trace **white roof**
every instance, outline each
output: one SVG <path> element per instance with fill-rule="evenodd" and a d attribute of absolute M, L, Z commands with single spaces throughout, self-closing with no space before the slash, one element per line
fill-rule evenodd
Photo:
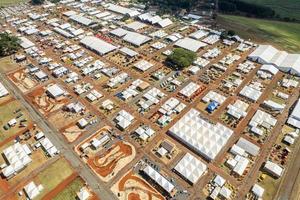
<path fill-rule="evenodd" d="M 70 10 L 65 12 L 62 14 L 68 17 L 76 14 L 77 14 L 77 12 L 72 10 Z"/>
<path fill-rule="evenodd" d="M 86 200 L 90 197 L 90 193 L 88 192 L 86 188 L 81 188 L 78 194 L 77 193 L 77 197 L 80 199 L 78 200 Z"/>
<path fill-rule="evenodd" d="M 199 39 L 203 37 L 208 35 L 209 33 L 207 31 L 201 30 L 197 30 L 199 31 L 196 31 L 190 34 L 189 37 L 196 39 Z"/>
<path fill-rule="evenodd" d="M 122 37 L 126 35 L 129 31 L 122 28 L 118 28 L 116 29 L 115 29 L 109 32 L 112 33 L 110 34 L 117 36 L 118 37 Z"/>
<path fill-rule="evenodd" d="M 8 90 L 6 89 L 2 83 L 0 83 L 0 97 L 1 97 L 5 96 L 9 94 Z"/>
<path fill-rule="evenodd" d="M 247 153 L 252 155 L 253 156 L 257 156 L 259 152 L 260 149 L 261 148 L 256 145 L 243 138 L 240 138 L 236 144 L 238 146 L 246 151 Z"/>
<path fill-rule="evenodd" d="M 256 59 L 258 58 L 262 60 L 262 62 L 267 63 L 265 64 L 270 63 L 270 62 L 274 56 L 278 53 L 278 50 L 272 46 L 270 45 L 259 45 L 259 47 L 248 56 L 251 58 Z"/>
<path fill-rule="evenodd" d="M 233 171 L 239 175 L 242 176 L 247 167 L 249 163 L 249 160 L 246 158 L 239 155 L 238 154 L 235 158 L 235 159 L 237 162 L 238 163 L 234 166 Z"/>
<path fill-rule="evenodd" d="M 207 168 L 207 166 L 202 162 L 189 153 L 186 153 L 184 157 L 178 162 L 174 169 L 179 173 L 186 179 L 192 183 L 195 184 L 199 179 L 205 172 Z"/>
<path fill-rule="evenodd" d="M 214 101 L 218 103 L 220 106 L 226 99 L 226 97 L 214 91 L 209 91 L 202 99 L 204 102 L 208 103 L 212 101 Z"/>
<path fill-rule="evenodd" d="M 166 191 L 166 192 L 171 193 L 171 192 L 175 187 L 174 185 L 158 172 L 149 165 L 147 165 L 143 170 L 144 174 L 145 173 L 154 181 Z"/>
<path fill-rule="evenodd" d="M 164 28 L 174 23 L 168 18 L 166 18 L 164 19 L 157 22 L 157 23 L 160 27 Z"/>
<path fill-rule="evenodd" d="M 101 55 L 103 55 L 112 51 L 116 49 L 117 49 L 117 47 L 98 38 L 93 36 L 85 36 L 80 42 L 87 47 L 97 52 Z"/>
<path fill-rule="evenodd" d="M 268 113 L 265 112 L 261 110 L 257 110 L 255 114 L 252 118 L 250 122 L 249 123 L 250 126 L 255 126 L 253 127 L 259 126 L 257 125 L 263 126 L 268 129 L 269 128 L 274 127 L 276 125 L 277 121 L 273 116 Z"/>
<path fill-rule="evenodd" d="M 229 199 L 231 195 L 232 191 L 227 188 L 228 187 L 223 186 L 220 191 L 220 195 L 224 197 L 225 199 Z"/>
<path fill-rule="evenodd" d="M 191 97 L 200 87 L 199 85 L 193 82 L 191 82 L 187 85 L 182 89 L 181 89 L 179 93 L 185 96 L 186 97 Z"/>
<path fill-rule="evenodd" d="M 149 69 L 153 66 L 153 64 L 145 60 L 141 60 L 137 62 L 134 64 L 134 67 L 142 71 L 145 71 Z"/>
<path fill-rule="evenodd" d="M 79 23 L 83 25 L 88 26 L 94 22 L 90 19 L 81 15 L 72 15 L 70 18 L 70 19 Z"/>
<path fill-rule="evenodd" d="M 300 54 L 288 54 L 288 53 L 284 51 L 280 51 L 270 45 L 260 45 L 256 50 L 249 55 L 249 58 L 253 60 L 257 61 L 262 64 L 271 64 L 283 71 L 286 72 L 300 76 Z"/>
<path fill-rule="evenodd" d="M 19 37 L 20 41 L 20 46 L 25 49 L 27 49 L 31 47 L 35 46 L 35 44 L 25 37 Z"/>
<path fill-rule="evenodd" d="M 263 188 L 257 184 L 255 184 L 252 188 L 251 190 L 255 196 L 259 197 L 257 198 L 262 198 L 263 197 L 264 189 L 265 188 Z"/>
<path fill-rule="evenodd" d="M 139 33 L 133 32 L 128 32 L 123 38 L 123 40 L 128 42 L 136 46 L 139 46 L 151 40 L 151 38 L 147 36 L 143 35 Z"/>
<path fill-rule="evenodd" d="M 298 99 L 297 103 L 288 119 L 287 123 L 295 127 L 300 128 L 300 102 Z"/>
<path fill-rule="evenodd" d="M 146 24 L 136 21 L 133 22 L 128 24 L 126 26 L 124 26 L 130 30 L 136 31 L 140 29 L 142 29 L 147 26 Z"/>
<path fill-rule="evenodd" d="M 133 57 L 139 54 L 139 53 L 128 48 L 126 47 L 124 47 L 120 49 L 121 52 L 131 57 Z"/>
<path fill-rule="evenodd" d="M 263 103 L 263 104 L 273 110 L 280 111 L 284 109 L 285 108 L 285 104 L 280 104 L 272 100 L 265 100 Z"/>
<path fill-rule="evenodd" d="M 240 92 L 239 94 L 245 97 L 254 101 L 257 101 L 260 97 L 262 93 L 262 92 L 258 90 L 257 89 L 250 86 L 246 85 Z"/>
<path fill-rule="evenodd" d="M 51 94 L 53 97 L 57 97 L 61 96 L 66 92 L 59 86 L 60 85 L 54 84 L 52 85 L 47 88 L 47 92 Z"/>
<path fill-rule="evenodd" d="M 277 74 L 277 73 L 279 70 L 275 67 L 273 66 L 275 65 L 265 64 L 261 66 L 260 70 L 266 71 L 272 74 L 273 75 Z"/>
<path fill-rule="evenodd" d="M 20 143 L 16 143 L 12 145 L 3 150 L 3 153 L 5 157 L 9 164 L 2 172 L 5 177 L 9 177 L 10 176 L 14 173 L 19 171 L 22 169 L 32 161 L 32 160 L 27 153 L 29 153 L 27 148 L 29 147 L 20 144 Z"/>
<path fill-rule="evenodd" d="M 226 180 L 222 177 L 219 175 L 217 175 L 213 180 L 214 183 L 221 187 L 226 183 Z"/>
<path fill-rule="evenodd" d="M 196 52 L 201 48 L 206 46 L 208 45 L 204 43 L 187 37 L 186 38 L 180 39 L 175 43 L 175 47 L 176 46 L 195 52 Z"/>
<path fill-rule="evenodd" d="M 223 147 L 227 142 L 231 135 L 232 135 L 233 131 L 220 123 L 214 124 L 209 123 L 200 116 L 200 112 L 194 109 L 192 109 L 187 113 L 179 120 L 177 122 L 169 131 L 170 134 L 178 139 L 191 148 L 191 149 L 205 157 L 205 158 L 210 160 L 214 159 Z"/>
<path fill-rule="evenodd" d="M 39 189 L 33 181 L 32 181 L 24 187 L 24 190 L 29 199 L 33 199 L 39 195 L 40 191 Z"/>
<path fill-rule="evenodd" d="M 264 166 L 264 170 L 265 170 L 271 173 L 271 174 L 276 176 L 279 177 L 281 176 L 283 172 L 283 168 L 277 164 L 270 161 L 267 161 Z"/>
<path fill-rule="evenodd" d="M 137 11 L 132 9 L 127 8 L 117 5 L 109 3 L 108 5 L 107 3 L 107 9 L 114 12 L 125 15 L 129 15 L 131 17 L 141 14 Z"/>

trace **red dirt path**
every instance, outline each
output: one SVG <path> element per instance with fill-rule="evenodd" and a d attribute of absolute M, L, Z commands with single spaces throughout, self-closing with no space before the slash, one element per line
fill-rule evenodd
<path fill-rule="evenodd" d="M 148 200 L 152 200 L 153 195 L 154 196 L 159 199 L 162 200 L 164 200 L 164 197 L 162 196 L 146 182 L 142 179 L 134 175 L 132 171 L 122 178 L 118 184 L 118 190 L 120 191 L 124 191 L 128 188 L 125 187 L 126 182 L 131 179 L 141 184 L 148 189 L 146 191 L 145 189 L 136 187 L 135 190 L 143 191 L 144 192 L 148 194 Z M 140 198 L 138 194 L 133 192 L 129 194 L 128 195 L 128 200 L 140 200 Z M 135 199 L 130 199 L 130 197 L 134 198 Z"/>
<path fill-rule="evenodd" d="M 120 159 L 130 156 L 132 153 L 132 148 L 130 145 L 124 144 L 124 143 L 120 141 L 121 142 L 116 143 L 112 148 L 103 155 L 99 156 L 96 156 L 92 158 L 87 161 L 90 166 L 96 171 L 96 173 L 103 177 L 105 177 L 110 174 L 111 174 L 113 170 L 116 166 Z M 117 148 L 118 146 L 120 150 L 116 153 L 116 154 L 120 153 L 119 155 L 114 158 L 110 160 L 110 158 L 115 156 L 115 154 L 114 154 L 110 155 L 108 158 L 107 157 L 103 163 L 99 163 L 99 159 L 103 158 L 104 157 L 108 154 L 115 148 Z"/>

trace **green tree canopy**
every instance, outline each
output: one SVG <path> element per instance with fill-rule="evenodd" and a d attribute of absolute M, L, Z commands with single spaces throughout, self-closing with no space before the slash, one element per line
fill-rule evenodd
<path fill-rule="evenodd" d="M 196 53 L 192 52 L 193 51 L 186 50 L 182 48 L 175 48 L 172 54 L 168 56 L 166 61 L 172 65 L 174 67 L 178 69 L 182 69 L 191 65 L 196 58 Z"/>
<path fill-rule="evenodd" d="M 9 35 L 8 33 L 1 33 L 0 36 L 0 56 L 7 56 L 12 54 L 16 52 L 17 52 L 20 47 L 19 43 L 19 39 L 17 37 Z"/>
<path fill-rule="evenodd" d="M 32 4 L 34 5 L 38 5 L 43 4 L 45 0 L 31 0 Z"/>

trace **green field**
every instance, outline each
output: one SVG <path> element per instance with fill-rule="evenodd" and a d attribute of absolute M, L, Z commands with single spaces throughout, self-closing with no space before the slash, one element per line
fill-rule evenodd
<path fill-rule="evenodd" d="M 295 18 L 295 19 L 300 20 L 300 1 L 298 0 L 241 0 L 243 1 L 251 3 L 255 3 L 255 4 L 267 6 L 271 8 L 278 14 L 282 17 L 286 17 Z"/>
<path fill-rule="evenodd" d="M 64 180 L 70 176 L 73 172 L 73 171 L 70 165 L 67 161 L 63 159 L 59 159 L 54 163 L 52 164 L 39 174 L 38 174 L 36 182 L 42 184 L 43 188 L 42 193 L 36 198 L 39 199 L 44 195 L 51 191 L 52 190 L 59 184 Z"/>
<path fill-rule="evenodd" d="M 7 6 L 15 4 L 22 2 L 26 2 L 26 0 L 0 0 L 0 7 L 3 6 Z"/>
<path fill-rule="evenodd" d="M 217 19 L 220 26 L 228 30 L 230 29 L 234 31 L 245 39 L 249 38 L 256 42 L 263 43 L 269 43 L 275 46 L 280 49 L 289 51 L 290 52 L 296 52 L 300 53 L 300 24 L 265 20 L 228 15 L 219 15 Z"/>
<path fill-rule="evenodd" d="M 21 119 L 25 119 L 28 121 L 23 124 L 29 125 L 27 124 L 31 123 L 31 121 L 27 112 L 21 105 L 18 101 L 13 101 L 6 104 L 0 106 L 0 142 L 1 142 L 7 138 L 8 138 L 18 133 L 18 132 L 26 129 L 26 127 L 23 127 L 19 128 L 19 123 Z M 4 126 L 12 119 L 17 117 L 17 116 L 22 113 L 24 115 L 18 119 L 17 120 L 17 124 L 13 127 L 12 127 L 7 130 L 4 129 Z M 14 111 L 18 109 L 22 109 L 21 110 L 20 112 L 14 114 Z"/>
<path fill-rule="evenodd" d="M 81 178 L 78 177 L 69 185 L 54 198 L 54 200 L 72 200 L 76 199 L 77 194 L 84 185 L 84 183 Z"/>

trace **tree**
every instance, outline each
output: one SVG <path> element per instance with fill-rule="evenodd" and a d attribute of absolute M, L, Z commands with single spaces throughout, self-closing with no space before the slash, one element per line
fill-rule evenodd
<path fill-rule="evenodd" d="M 31 3 L 34 5 L 40 5 L 44 3 L 44 0 L 31 0 Z"/>
<path fill-rule="evenodd" d="M 7 56 L 12 54 L 16 52 L 17 52 L 20 47 L 19 43 L 19 39 L 17 37 L 9 35 L 8 33 L 1 33 L 0 36 L 0 56 Z"/>
<path fill-rule="evenodd" d="M 227 34 L 229 35 L 227 36 L 234 36 L 235 35 L 235 31 L 233 30 L 228 30 Z"/>
<path fill-rule="evenodd" d="M 175 48 L 173 51 L 173 53 L 167 57 L 166 61 L 171 64 L 171 66 L 176 68 L 177 69 L 182 69 L 191 65 L 196 58 L 196 53 L 195 53 L 191 51 L 180 48 Z"/>

